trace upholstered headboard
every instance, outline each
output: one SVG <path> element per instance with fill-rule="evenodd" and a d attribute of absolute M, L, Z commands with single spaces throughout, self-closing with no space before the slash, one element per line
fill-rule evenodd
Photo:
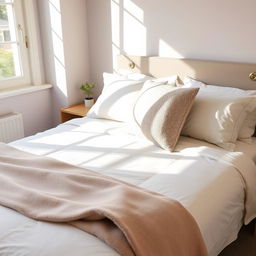
<path fill-rule="evenodd" d="M 186 59 L 177 59 L 161 57 L 130 56 L 120 55 L 118 57 L 118 68 L 123 69 L 130 69 L 131 71 L 151 75 L 155 77 L 161 77 L 174 75 L 178 74 L 181 79 L 186 75 L 204 82 L 208 84 L 214 84 L 218 85 L 235 87 L 243 89 L 252 89 L 256 90 L 256 68 L 256 64 L 231 62 L 213 61 L 204 60 Z"/>
<path fill-rule="evenodd" d="M 185 75 L 202 81 L 208 84 L 227 86 L 239 88 L 246 90 L 256 90 L 256 64 L 248 63 L 229 62 L 187 59 L 178 59 L 162 57 L 133 56 L 132 56 L 119 55 L 117 60 L 119 69 L 127 69 L 133 72 L 141 73 L 157 77 L 163 77 L 177 75 L 182 79 Z M 256 137 L 256 130 L 254 135 Z"/>

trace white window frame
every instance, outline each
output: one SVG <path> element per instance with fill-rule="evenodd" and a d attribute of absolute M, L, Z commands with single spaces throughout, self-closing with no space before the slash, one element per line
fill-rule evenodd
<path fill-rule="evenodd" d="M 4 79 L 0 79 L 0 90 L 3 89 L 36 85 L 42 85 L 44 82 L 43 72 L 44 73 L 43 67 L 40 35 L 39 28 L 39 23 L 38 12 L 37 8 L 36 1 L 32 0 L 15 0 L 14 7 L 16 17 L 17 35 L 19 39 L 20 45 L 20 62 L 22 66 L 22 77 L 13 77 Z"/>

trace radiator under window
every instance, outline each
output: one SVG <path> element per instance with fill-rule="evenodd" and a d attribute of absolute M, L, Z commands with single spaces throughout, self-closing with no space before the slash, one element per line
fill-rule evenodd
<path fill-rule="evenodd" d="M 0 116 L 0 141 L 3 142 L 7 143 L 24 137 L 24 130 L 22 114 L 18 113 L 12 113 L 8 114 Z"/>

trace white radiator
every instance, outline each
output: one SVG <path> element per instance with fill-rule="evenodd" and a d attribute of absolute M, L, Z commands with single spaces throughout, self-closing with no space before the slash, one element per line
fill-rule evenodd
<path fill-rule="evenodd" d="M 3 142 L 7 143 L 24 137 L 24 131 L 22 114 L 18 113 L 12 113 L 8 114 L 0 116 L 0 141 Z"/>

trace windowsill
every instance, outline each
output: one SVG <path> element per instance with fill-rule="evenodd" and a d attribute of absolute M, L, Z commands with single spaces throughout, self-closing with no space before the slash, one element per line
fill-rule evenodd
<path fill-rule="evenodd" d="M 23 86 L 11 88 L 0 89 L 0 99 L 2 99 L 17 96 L 30 93 L 39 91 L 51 88 L 53 86 L 49 84 L 45 84 L 43 85 L 39 85 L 27 86 Z"/>

